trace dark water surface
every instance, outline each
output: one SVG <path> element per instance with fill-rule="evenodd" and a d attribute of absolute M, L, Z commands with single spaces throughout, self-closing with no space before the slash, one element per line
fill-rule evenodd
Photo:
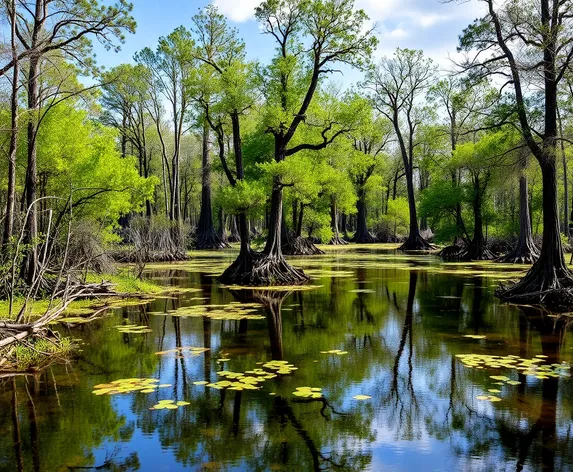
<path fill-rule="evenodd" d="M 573 470 L 573 381 L 567 375 L 535 377 L 505 366 L 474 368 L 462 364 L 459 354 L 482 354 L 540 359 L 547 364 L 573 363 L 573 343 L 564 320 L 499 304 L 493 294 L 496 284 L 517 273 L 507 266 L 443 264 L 431 256 L 394 254 L 379 247 L 372 249 L 345 249 L 315 258 L 298 259 L 295 263 L 312 273 L 315 290 L 287 292 L 263 291 L 232 291 L 216 283 L 214 278 L 233 257 L 231 253 L 198 254 L 191 262 L 151 268 L 146 275 L 168 285 L 193 289 L 140 306 L 122 307 L 94 323 L 72 327 L 61 327 L 61 331 L 84 342 L 78 359 L 69 364 L 52 367 L 37 375 L 0 379 L 0 469 L 8 471 L 129 470 L 162 471 L 192 470 L 305 471 L 321 470 L 348 471 L 569 471 Z M 216 373 L 222 369 L 244 373 L 273 359 L 291 362 L 299 370 L 264 381 L 260 390 L 216 390 L 193 382 L 224 380 Z M 95 396 L 93 386 L 128 378 L 154 378 L 169 386 L 150 392 Z M 205 316 L 181 316 L 175 309 L 203 304 L 223 306 L 210 309 L 227 313 L 234 319 L 223 320 Z M 240 319 L 230 302 L 245 301 L 260 303 L 252 314 L 256 319 Z M 322 387 L 323 397 L 314 401 L 292 395 L 297 387 Z M 152 332 L 138 334 L 122 333 L 115 327 L 127 323 L 150 326 Z M 149 410 L 163 398 L 191 403 L 176 409 Z M 158 353 L 180 347 L 208 347 L 206 352 Z M 500 384 L 491 375 L 506 376 L 520 385 Z M 478 400 L 481 395 L 496 395 L 501 401 Z M 372 398 L 360 402 L 355 395 L 367 395 Z M 320 352 L 338 349 L 348 354 Z M 463 335 L 486 335 L 476 340 Z"/>

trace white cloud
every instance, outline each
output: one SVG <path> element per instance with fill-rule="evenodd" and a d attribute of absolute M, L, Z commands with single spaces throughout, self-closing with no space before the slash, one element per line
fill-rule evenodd
<path fill-rule="evenodd" d="M 392 38 L 399 39 L 408 36 L 408 33 L 400 26 L 389 32 L 388 36 Z"/>
<path fill-rule="evenodd" d="M 220 12 L 234 22 L 244 22 L 254 18 L 254 10 L 261 2 L 261 0 L 213 0 L 213 4 L 218 8 Z"/>
<path fill-rule="evenodd" d="M 420 14 L 414 16 L 416 22 L 420 24 L 424 28 L 432 26 L 437 23 L 442 21 L 446 21 L 450 18 L 448 16 L 435 14 Z"/>

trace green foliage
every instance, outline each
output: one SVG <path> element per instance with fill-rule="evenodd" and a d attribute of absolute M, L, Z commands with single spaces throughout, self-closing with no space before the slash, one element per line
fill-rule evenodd
<path fill-rule="evenodd" d="M 47 112 L 38 136 L 38 171 L 46 180 L 45 194 L 58 197 L 55 205 L 62 215 L 69 211 L 70 200 L 74 217 L 89 218 L 100 223 L 102 230 L 110 237 L 119 217 L 133 211 L 140 211 L 146 199 L 152 200 L 154 187 L 159 182 L 156 177 L 144 178 L 139 175 L 135 158 L 129 157 L 122 159 L 116 147 L 116 132 L 91 120 L 85 111 L 75 108 L 68 103 L 58 105 Z"/>
<path fill-rule="evenodd" d="M 383 221 L 393 230 L 394 236 L 399 235 L 407 234 L 409 227 L 409 207 L 407 198 L 399 197 L 394 200 L 390 200 L 388 203 L 388 209 L 387 214 L 383 216 Z"/>
<path fill-rule="evenodd" d="M 5 367 L 10 365 L 10 369 L 14 371 L 27 371 L 33 369 L 38 369 L 59 359 L 63 359 L 70 356 L 77 347 L 70 338 L 47 339 L 43 338 L 32 339 L 32 340 L 25 344 L 16 344 L 5 359 Z"/>
<path fill-rule="evenodd" d="M 245 180 L 241 180 L 233 187 L 230 186 L 223 188 L 219 195 L 219 203 L 225 210 L 228 214 L 238 214 L 242 212 L 252 215 L 265 204 L 266 196 L 265 188 L 258 182 L 250 182 Z"/>

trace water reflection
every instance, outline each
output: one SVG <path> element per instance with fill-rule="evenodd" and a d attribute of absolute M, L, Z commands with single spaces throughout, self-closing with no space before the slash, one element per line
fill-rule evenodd
<path fill-rule="evenodd" d="M 181 268 L 149 274 L 193 290 L 138 306 L 127 307 L 93 324 L 78 327 L 70 333 L 86 341 L 78 360 L 68 365 L 55 366 L 34 375 L 0 380 L 0 470 L 53 470 L 103 467 L 97 470 L 348 470 L 572 470 L 573 464 L 571 432 L 573 387 L 570 378 L 537 379 L 515 371 L 510 374 L 522 384 L 497 386 L 490 376 L 507 371 L 469 369 L 458 361 L 455 354 L 472 353 L 530 358 L 541 353 L 549 364 L 573 361 L 568 319 L 499 305 L 491 293 L 496 281 L 487 275 L 457 275 L 428 271 L 432 264 L 384 268 L 384 261 L 397 265 L 404 261 L 397 256 L 370 252 L 351 257 L 325 256 L 321 269 L 347 271 L 351 276 L 322 276 L 315 282 L 321 288 L 310 291 L 233 291 L 215 284 L 211 274 Z M 299 368 L 291 375 L 270 380 L 258 391 L 215 390 L 194 383 L 198 381 L 216 382 L 219 370 L 250 371 L 271 359 L 288 361 Z M 173 313 L 177 308 L 196 304 L 229 306 L 232 301 L 261 304 L 258 312 L 264 319 L 220 320 L 209 316 L 181 317 Z M 95 384 L 131 377 L 155 377 L 168 386 L 154 393 L 96 397 L 91 393 Z M 321 387 L 325 397 L 314 402 L 291 395 L 300 386 Z M 121 333 L 114 328 L 123 321 L 151 326 L 153 332 L 141 335 Z M 171 411 L 148 410 L 160 399 L 188 400 L 191 404 Z M 208 348 L 201 355 L 155 353 L 188 346 Z M 476 397 L 492 388 L 500 389 L 500 403 L 477 401 Z M 359 393 L 373 397 L 364 403 L 353 399 Z M 485 339 L 463 338 L 465 334 L 484 335 Z M 304 262 L 317 269 L 317 258 Z"/>

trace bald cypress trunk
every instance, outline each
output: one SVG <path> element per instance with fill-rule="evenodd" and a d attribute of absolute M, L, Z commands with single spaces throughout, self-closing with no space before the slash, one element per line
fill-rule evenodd
<path fill-rule="evenodd" d="M 366 192 L 363 184 L 360 184 L 358 192 L 358 199 L 356 204 L 357 210 L 357 225 L 355 234 L 352 241 L 358 243 L 372 243 L 376 242 L 376 238 L 370 234 L 367 227 L 366 210 Z"/>
<path fill-rule="evenodd" d="M 15 23 L 16 21 L 16 15 L 15 0 L 12 0 L 10 15 L 11 31 L 11 44 L 13 63 L 14 61 L 13 69 L 11 99 L 11 122 L 10 139 L 8 161 L 8 182 L 6 208 L 3 237 L 2 241 L 4 253 L 7 253 L 6 248 L 11 239 L 13 234 L 16 190 L 16 165 L 17 149 L 18 127 L 17 119 L 18 109 L 18 97 L 20 66 L 17 56 Z"/>
<path fill-rule="evenodd" d="M 532 264 L 539 258 L 539 250 L 534 243 L 532 233 L 530 213 L 528 193 L 528 182 L 526 177 L 523 173 L 520 177 L 519 187 L 519 232 L 518 243 L 514 250 L 502 257 L 499 261 L 509 263 Z"/>
<path fill-rule="evenodd" d="M 205 120 L 203 129 L 202 152 L 202 196 L 199 223 L 196 231 L 194 247 L 197 249 L 221 249 L 229 246 L 221 239 L 215 230 L 212 215 L 211 188 L 211 167 L 209 147 L 209 123 Z"/>
<path fill-rule="evenodd" d="M 348 244 L 340 235 L 338 222 L 339 218 L 336 200 L 333 196 L 331 199 L 330 213 L 331 221 L 331 228 L 333 235 L 329 243 L 331 245 L 344 245 Z"/>

